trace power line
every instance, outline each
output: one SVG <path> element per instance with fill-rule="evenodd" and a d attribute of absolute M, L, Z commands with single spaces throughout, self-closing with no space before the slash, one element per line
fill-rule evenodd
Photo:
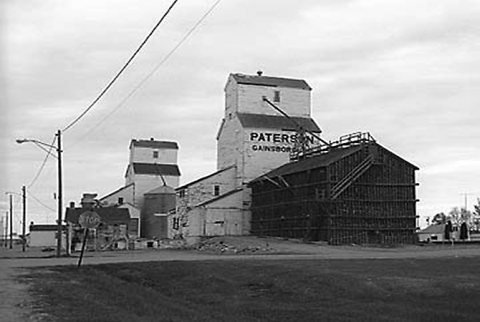
<path fill-rule="evenodd" d="M 45 204 L 36 197 L 29 191 L 27 189 L 28 196 L 33 198 L 38 204 L 51 211 L 55 212 L 58 211 L 54 209 Z"/>
<path fill-rule="evenodd" d="M 36 181 L 40 175 L 43 170 L 46 163 L 48 159 L 52 154 L 51 155 L 51 151 L 53 148 L 53 143 L 54 145 L 55 140 L 55 136 L 54 138 L 51 145 L 52 145 L 47 151 L 45 148 L 46 152 L 47 152 L 42 164 L 41 165 L 35 176 L 27 187 L 30 188 Z M 39 146 L 41 145 L 36 144 Z M 43 146 L 42 149 L 44 149 Z"/>
<path fill-rule="evenodd" d="M 183 44 L 190 36 L 200 25 L 211 13 L 217 6 L 222 0 L 217 0 L 206 12 L 189 30 L 182 38 L 172 50 L 164 57 L 144 79 L 140 81 L 118 105 L 109 113 L 98 122 L 86 133 L 79 139 L 72 144 L 78 143 L 80 141 L 97 128 L 119 109 L 124 106 L 127 102 L 157 71 Z"/>
<path fill-rule="evenodd" d="M 103 96 L 110 88 L 124 71 L 150 38 L 172 9 L 174 7 L 178 0 L 174 0 L 173 2 L 161 18 L 147 36 L 129 59 L 115 76 L 90 105 L 75 119 L 62 130 L 62 133 L 66 131 L 77 123 L 82 117 L 88 113 L 91 109 Z"/>

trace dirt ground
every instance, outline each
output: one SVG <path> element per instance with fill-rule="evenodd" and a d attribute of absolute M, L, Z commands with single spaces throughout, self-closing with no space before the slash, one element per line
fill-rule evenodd
<path fill-rule="evenodd" d="M 285 240 L 274 238 L 236 237 L 221 237 L 208 240 L 194 248 L 177 250 L 173 249 L 155 249 L 128 251 L 90 252 L 85 254 L 82 265 L 122 262 L 163 261 L 232 260 L 281 259 L 374 259 L 399 258 L 448 258 L 480 256 L 480 244 L 464 244 L 410 245 L 391 247 L 367 246 L 352 245 L 348 246 L 332 246 L 321 244 L 305 244 L 298 241 Z M 55 258 L 55 252 L 44 252 L 38 248 L 28 248 L 24 253 L 19 245 L 12 249 L 0 247 L 0 322 L 33 321 L 50 321 L 48 317 L 41 315 L 30 305 L 31 301 L 26 284 L 20 283 L 15 279 L 25 273 L 27 268 L 62 265 L 78 265 L 79 254 L 75 253 L 72 257 Z"/>

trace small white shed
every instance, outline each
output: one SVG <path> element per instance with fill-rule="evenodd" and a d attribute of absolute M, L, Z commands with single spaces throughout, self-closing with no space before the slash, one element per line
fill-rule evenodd
<path fill-rule="evenodd" d="M 30 230 L 30 234 L 29 247 L 56 247 L 57 243 L 57 232 L 58 226 L 55 224 L 31 224 L 29 228 Z M 62 247 L 65 247 L 65 243 L 66 241 L 64 233 L 62 239 Z M 65 225 L 61 228 L 65 231 Z"/>
<path fill-rule="evenodd" d="M 445 240 L 445 224 L 439 224 L 437 225 L 433 225 L 429 226 L 426 228 L 417 232 L 419 242 L 440 242 Z"/>

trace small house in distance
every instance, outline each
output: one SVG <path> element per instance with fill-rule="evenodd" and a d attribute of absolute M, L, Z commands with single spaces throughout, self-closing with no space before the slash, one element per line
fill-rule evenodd
<path fill-rule="evenodd" d="M 31 247 L 56 247 L 57 245 L 58 225 L 54 224 L 34 224 L 32 221 L 29 227 L 30 234 L 29 232 L 28 245 Z M 62 245 L 65 246 L 65 234 L 62 237 Z M 63 233 L 66 227 L 62 225 Z"/>
<path fill-rule="evenodd" d="M 338 141 L 310 150 L 293 161 L 263 175 L 249 183 L 252 190 L 251 223 L 251 231 L 254 235 L 304 239 L 314 241 L 324 241 L 334 245 L 355 243 L 364 244 L 368 243 L 385 244 L 414 243 L 416 239 L 416 191 L 415 172 L 418 168 L 380 145 L 367 133 L 356 133 L 342 137 Z"/>
<path fill-rule="evenodd" d="M 443 242 L 446 240 L 445 237 L 445 224 L 440 224 L 436 225 L 432 225 L 425 228 L 417 232 L 419 242 L 427 242 L 425 243 L 434 242 Z"/>

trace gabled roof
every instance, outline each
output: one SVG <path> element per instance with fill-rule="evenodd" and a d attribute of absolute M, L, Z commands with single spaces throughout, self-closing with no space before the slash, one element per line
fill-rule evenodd
<path fill-rule="evenodd" d="M 445 224 L 440 224 L 436 225 L 433 225 L 429 226 L 424 229 L 417 232 L 417 233 L 426 234 L 441 234 L 445 232 Z"/>
<path fill-rule="evenodd" d="M 233 168 L 235 167 L 235 165 L 231 165 L 231 166 L 221 169 L 215 172 L 205 176 L 193 181 L 176 188 L 175 190 L 178 191 L 187 188 L 187 187 L 197 183 L 214 176 L 218 174 Z"/>
<path fill-rule="evenodd" d="M 239 84 L 252 85 L 273 87 L 296 88 L 310 91 L 312 89 L 305 80 L 297 79 L 286 78 L 265 76 L 252 75 L 248 75 L 237 73 L 231 75 L 235 81 Z"/>
<path fill-rule="evenodd" d="M 106 195 L 99 199 L 101 201 L 113 195 L 118 193 L 123 190 L 125 190 L 130 187 L 134 185 L 134 183 L 131 183 L 125 186 L 121 187 L 118 189 Z"/>
<path fill-rule="evenodd" d="M 168 141 L 157 141 L 152 139 L 148 140 L 140 140 L 132 139 L 132 140 L 130 144 L 130 148 L 132 148 L 132 146 L 137 147 L 149 148 L 160 149 L 178 149 L 178 146 L 176 142 Z"/>
<path fill-rule="evenodd" d="M 178 165 L 170 164 L 162 164 L 142 163 L 133 163 L 133 170 L 135 174 L 158 175 L 177 176 L 181 175 L 179 170 Z"/>
<path fill-rule="evenodd" d="M 137 210 L 141 210 L 140 209 L 136 207 L 133 203 L 127 202 L 122 202 L 124 203 L 120 204 L 113 205 L 113 207 L 122 208 L 129 207 L 133 208 Z"/>
<path fill-rule="evenodd" d="M 195 207 L 205 206 L 206 205 L 222 199 L 239 192 L 243 190 L 243 188 L 238 188 L 213 198 L 205 201 L 194 206 Z"/>
<path fill-rule="evenodd" d="M 401 162 L 404 162 L 409 165 L 415 170 L 419 170 L 416 166 L 407 161 L 390 151 L 384 148 L 376 142 L 369 142 L 360 144 L 352 145 L 348 147 L 337 147 L 332 148 L 327 152 L 309 157 L 293 162 L 288 163 L 265 174 L 249 182 L 252 183 L 262 180 L 262 177 L 267 177 L 272 178 L 293 173 L 297 173 L 309 170 L 330 165 L 332 163 L 342 159 L 362 149 L 367 145 L 374 145 L 386 151 Z"/>
<path fill-rule="evenodd" d="M 108 224 L 128 224 L 130 220 L 129 210 L 125 208 L 109 207 L 102 208 L 94 208 L 93 212 L 94 211 L 101 217 L 102 221 Z M 65 221 L 73 223 L 78 223 L 78 219 L 81 214 L 87 211 L 86 209 L 82 208 L 67 208 Z"/>
<path fill-rule="evenodd" d="M 265 176 L 272 178 L 292 173 L 296 173 L 320 167 L 328 166 L 328 165 L 360 150 L 363 146 L 355 146 L 353 147 L 333 150 L 327 153 L 293 162 L 288 163 L 282 166 L 267 173 L 262 176 L 251 181 L 251 182 L 255 182 L 261 180 Z"/>
<path fill-rule="evenodd" d="M 146 194 L 144 195 L 150 194 L 148 195 L 157 194 L 175 194 L 175 189 L 171 187 L 166 185 L 162 185 L 162 186 L 157 187 L 143 194 Z"/>
<path fill-rule="evenodd" d="M 293 121 L 283 116 L 277 115 L 266 115 L 258 114 L 240 113 L 236 113 L 239 119 L 241 124 L 244 128 L 277 129 L 295 131 L 296 127 L 295 122 L 301 126 L 305 129 L 312 132 L 320 133 L 321 131 L 317 124 L 312 118 L 302 117 L 291 117 Z"/>

